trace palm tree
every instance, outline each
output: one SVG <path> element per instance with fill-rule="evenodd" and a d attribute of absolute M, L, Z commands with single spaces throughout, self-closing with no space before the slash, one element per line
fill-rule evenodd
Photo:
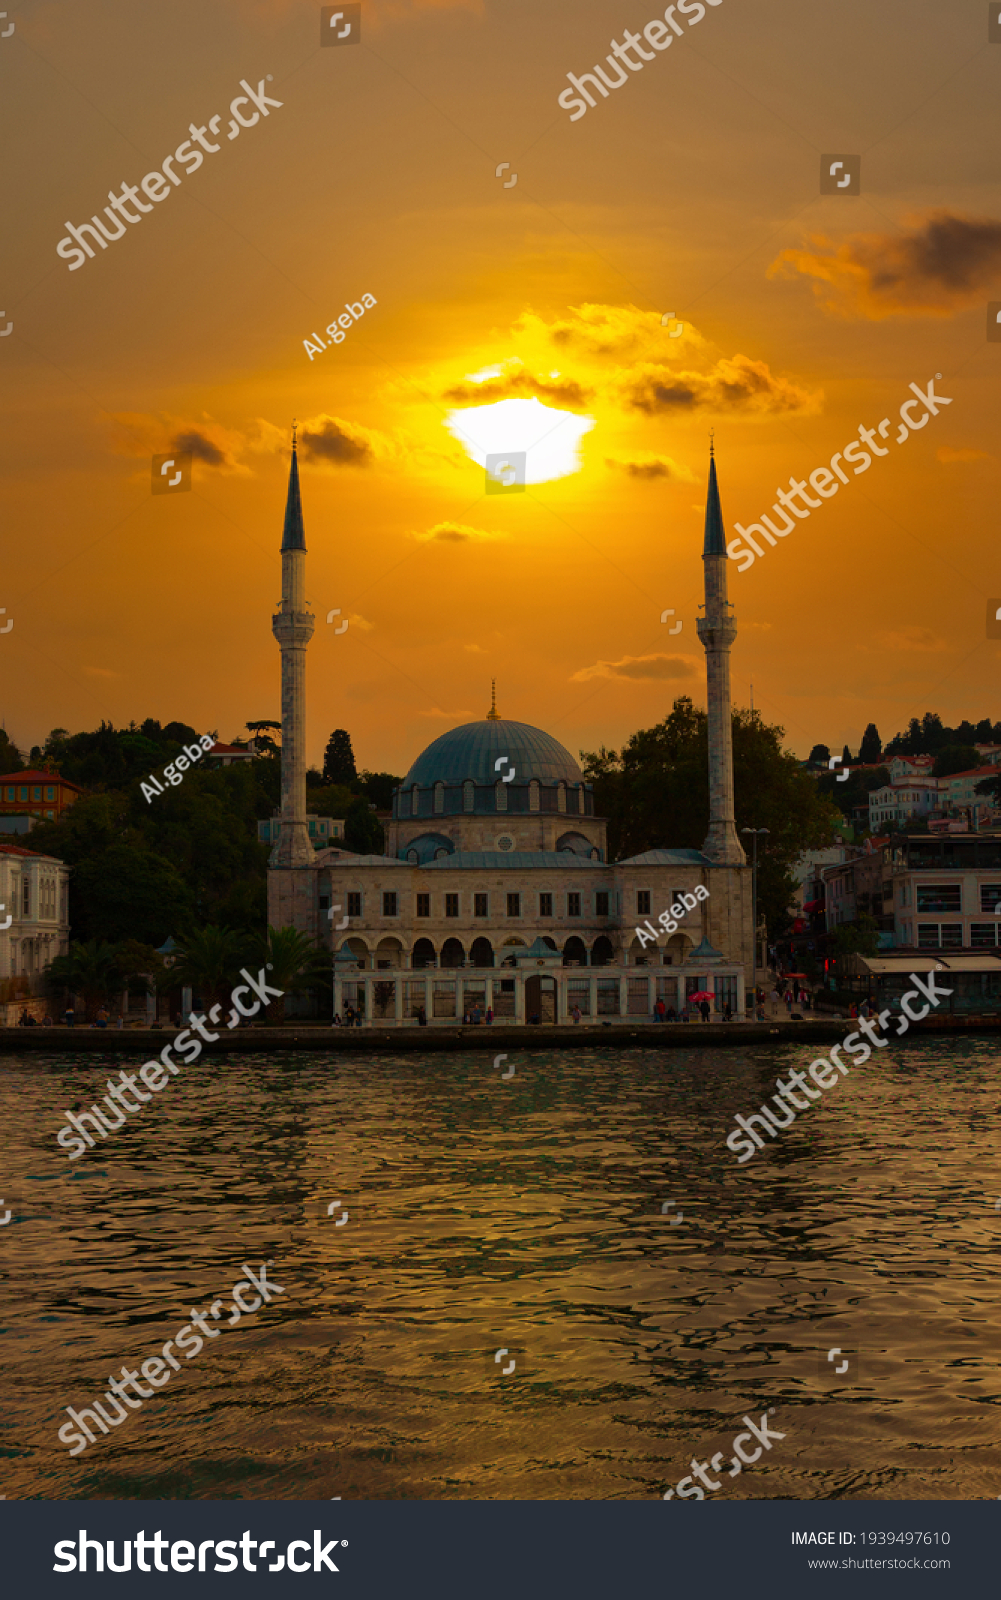
<path fill-rule="evenodd" d="M 283 990 L 283 996 L 271 1001 L 267 1008 L 268 1021 L 280 1023 L 285 1019 L 285 994 L 303 992 L 316 982 L 329 963 L 329 954 L 313 940 L 296 929 L 289 927 L 278 929 L 269 926 L 267 938 L 260 941 L 257 950 L 258 958 L 267 964 L 269 984 Z"/>
<path fill-rule="evenodd" d="M 240 967 L 247 958 L 245 936 L 232 930 L 214 925 L 208 925 L 182 938 L 180 952 L 169 973 L 170 987 L 189 986 L 197 993 L 208 1011 L 216 1003 L 227 1005 L 230 991 L 238 979 Z"/>
<path fill-rule="evenodd" d="M 47 970 L 51 982 L 84 999 L 86 1021 L 90 1019 L 99 1002 L 123 990 L 124 982 L 118 961 L 119 947 L 106 941 L 93 940 L 70 944 L 68 955 L 54 957 Z"/>

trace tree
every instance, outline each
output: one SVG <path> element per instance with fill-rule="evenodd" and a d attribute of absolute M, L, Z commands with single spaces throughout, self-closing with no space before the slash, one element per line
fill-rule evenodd
<path fill-rule="evenodd" d="M 357 777 L 357 773 L 350 735 L 346 729 L 335 729 L 331 734 L 324 752 L 323 777 L 329 783 L 351 785 Z"/>
<path fill-rule="evenodd" d="M 344 841 L 347 849 L 359 854 L 382 854 L 384 847 L 384 832 L 369 802 L 361 796 L 357 796 L 346 809 L 345 816 Z"/>
<path fill-rule="evenodd" d="M 273 757 L 277 757 L 280 753 L 280 745 L 272 738 L 267 730 L 281 732 L 281 723 L 273 720 L 260 720 L 252 722 L 248 721 L 245 726 L 254 736 L 255 742 L 258 748 L 265 750 Z"/>
<path fill-rule="evenodd" d="M 996 776 L 992 776 L 978 782 L 975 787 L 976 794 L 993 798 L 996 804 L 1001 804 L 1001 768 Z"/>
<path fill-rule="evenodd" d="M 280 929 L 269 927 L 267 938 L 258 943 L 258 959 L 268 966 L 268 982 L 283 991 L 282 996 L 269 1002 L 267 1009 L 268 1020 L 280 1023 L 285 1019 L 285 995 L 311 989 L 323 976 L 330 963 L 329 954 L 313 940 L 294 928 L 288 927 Z"/>
<path fill-rule="evenodd" d="M 826 745 L 818 744 L 811 749 L 808 760 L 812 764 L 822 764 L 826 766 L 830 759 L 830 750 Z"/>
<path fill-rule="evenodd" d="M 163 741 L 181 746 L 185 744 L 196 742 L 200 736 L 196 730 L 189 725 L 178 721 L 172 721 L 163 728 L 162 735 Z"/>
<path fill-rule="evenodd" d="M 849 747 L 845 744 L 842 751 L 841 764 L 843 769 L 846 770 L 850 767 L 853 759 Z"/>
<path fill-rule="evenodd" d="M 0 729 L 0 774 L 9 773 L 25 770 L 25 760 L 20 750 L 10 740 L 5 730 Z"/>
<path fill-rule="evenodd" d="M 932 770 L 932 775 L 938 778 L 974 769 L 980 766 L 980 756 L 974 746 L 954 744 L 944 747 L 936 757 Z"/>
<path fill-rule="evenodd" d="M 392 808 L 393 793 L 403 781 L 401 777 L 384 772 L 375 773 L 364 770 L 359 774 L 357 786 L 366 799 L 377 806 L 377 810 L 388 811 Z"/>
<path fill-rule="evenodd" d="M 868 766 L 879 762 L 882 754 L 882 748 L 878 731 L 875 724 L 870 722 L 865 729 L 859 750 L 859 762 Z"/>
<path fill-rule="evenodd" d="M 701 848 L 709 825 L 707 713 L 694 707 L 689 697 L 680 697 L 663 723 L 632 735 L 622 751 L 580 752 L 584 775 L 595 787 L 595 812 L 608 817 L 610 858 L 618 860 L 659 846 Z M 836 808 L 818 792 L 818 783 L 781 744 L 784 729 L 766 725 L 759 715 L 740 710 L 732 716 L 737 827 L 768 827 L 758 846 L 758 900 L 773 935 L 781 931 L 794 892 L 793 863 L 804 850 L 826 846 L 843 822 Z"/>
<path fill-rule="evenodd" d="M 73 937 L 136 938 L 156 946 L 194 919 L 258 933 L 266 924 L 267 847 L 257 841 L 258 821 L 271 817 L 280 798 L 280 762 L 262 759 L 215 770 L 192 768 L 181 784 L 147 801 L 138 782 L 151 769 L 128 756 L 130 747 L 147 745 L 148 720 L 136 734 L 72 736 L 73 760 L 81 764 L 98 754 L 102 793 L 84 795 L 57 820 L 40 823 L 33 832 L 31 847 L 64 860 L 75 869 L 70 905 Z M 122 859 L 108 854 L 121 846 L 141 853 L 123 873 Z M 152 743 L 160 768 L 177 747 Z M 141 918 L 134 926 L 128 919 L 138 910 Z M 111 786 L 106 781 L 114 772 L 119 775 Z M 139 772 L 130 779 L 126 775 L 137 766 Z"/>
<path fill-rule="evenodd" d="M 72 881 L 73 927 L 89 938 L 101 937 L 115 941 L 135 938 L 146 944 L 159 945 L 195 912 L 195 900 L 172 861 L 139 844 L 120 843 L 82 862 L 75 870 Z"/>
<path fill-rule="evenodd" d="M 130 990 L 139 989 L 148 994 L 162 986 L 162 980 L 166 971 L 163 958 L 153 946 L 134 939 L 126 939 L 116 947 L 115 961 L 121 980 L 121 988 Z"/>
<path fill-rule="evenodd" d="M 125 987 L 117 958 L 118 952 L 115 946 L 103 940 L 70 943 L 68 954 L 55 957 L 46 970 L 50 984 L 83 998 L 86 1020 L 90 1021 L 100 1002 L 118 993 Z"/>
<path fill-rule="evenodd" d="M 170 974 L 171 987 L 191 987 L 209 1013 L 215 1004 L 225 1007 L 247 956 L 247 939 L 231 929 L 211 924 L 190 930 L 180 940 L 181 952 Z M 218 1019 L 227 1022 L 228 1015 Z"/>

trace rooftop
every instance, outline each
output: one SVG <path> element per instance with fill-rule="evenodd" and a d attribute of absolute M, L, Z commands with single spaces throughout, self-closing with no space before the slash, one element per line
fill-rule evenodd
<path fill-rule="evenodd" d="M 59 783 L 80 793 L 84 792 L 80 786 L 63 777 L 56 771 L 29 769 L 22 771 L 0 774 L 0 784 L 19 783 L 51 784 Z"/>

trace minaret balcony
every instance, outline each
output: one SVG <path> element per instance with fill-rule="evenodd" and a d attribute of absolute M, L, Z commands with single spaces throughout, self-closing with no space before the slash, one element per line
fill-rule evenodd
<path fill-rule="evenodd" d="M 730 649 L 737 635 L 737 627 L 734 618 L 726 616 L 712 619 L 700 617 L 695 620 L 698 638 L 705 648 L 711 650 Z"/>
<path fill-rule="evenodd" d="M 306 648 L 315 629 L 315 617 L 309 612 L 290 612 L 275 613 L 272 618 L 272 631 L 281 648 Z"/>

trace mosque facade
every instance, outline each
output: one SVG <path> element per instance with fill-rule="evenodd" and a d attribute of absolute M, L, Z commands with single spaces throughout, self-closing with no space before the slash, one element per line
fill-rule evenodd
<path fill-rule="evenodd" d="M 383 856 L 361 855 L 338 849 L 314 850 L 307 833 L 305 776 L 305 654 L 314 623 L 304 597 L 306 547 L 294 440 L 282 549 L 283 600 L 272 626 L 282 652 L 282 809 L 268 874 L 269 923 L 296 927 L 330 948 L 334 967 L 334 1010 L 343 1016 L 348 1005 L 379 1026 L 449 1025 L 489 1009 L 505 1024 L 569 1022 L 577 1010 L 585 1022 L 629 1023 L 652 1017 L 658 999 L 680 1012 L 694 992 L 713 995 L 715 1011 L 742 1015 L 751 972 L 752 930 L 751 874 L 734 825 L 729 654 L 736 630 L 727 594 L 727 556 L 714 459 L 710 463 L 704 547 L 705 604 L 697 625 L 708 663 L 710 829 L 702 849 L 656 848 L 617 863 L 608 860 L 606 820 L 595 814 L 593 790 L 570 752 L 544 730 L 502 717 L 494 702 L 484 718 L 443 733 L 420 754 L 395 793 Z"/>

